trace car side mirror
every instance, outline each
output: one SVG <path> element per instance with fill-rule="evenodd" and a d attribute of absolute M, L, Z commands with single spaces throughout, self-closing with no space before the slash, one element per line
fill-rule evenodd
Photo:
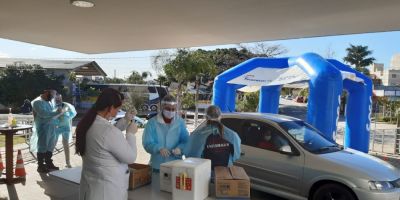
<path fill-rule="evenodd" d="M 292 155 L 293 153 L 291 146 L 287 145 L 282 146 L 279 150 L 279 152 L 283 154 Z"/>

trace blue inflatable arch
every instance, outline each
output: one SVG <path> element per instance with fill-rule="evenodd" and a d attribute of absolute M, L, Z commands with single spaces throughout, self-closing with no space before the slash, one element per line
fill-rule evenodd
<path fill-rule="evenodd" d="M 214 81 L 214 91 L 212 103 L 219 106 L 223 112 L 235 112 L 236 90 L 252 84 L 260 86 L 259 112 L 266 113 L 278 113 L 279 105 L 279 97 L 282 86 L 281 84 L 274 84 L 274 81 L 254 78 L 258 76 L 251 73 L 262 68 L 279 70 L 297 66 L 308 76 L 309 90 L 307 118 L 307 122 L 314 126 L 323 133 L 326 137 L 332 141 L 336 132 L 339 115 L 339 105 L 341 92 L 344 88 L 348 93 L 348 102 L 346 110 L 346 126 L 345 147 L 350 147 L 364 152 L 368 152 L 371 104 L 372 88 L 372 83 L 369 78 L 336 60 L 327 60 L 314 53 L 308 53 L 298 57 L 284 58 L 254 58 L 244 62 L 232 68 L 217 76 Z M 237 81 L 232 82 L 235 78 L 244 76 L 243 84 Z"/>

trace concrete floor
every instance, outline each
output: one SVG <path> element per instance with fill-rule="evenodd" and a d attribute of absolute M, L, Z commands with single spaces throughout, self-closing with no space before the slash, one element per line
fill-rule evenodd
<path fill-rule="evenodd" d="M 28 152 L 26 144 L 14 146 L 14 150 L 23 149 L 22 153 L 25 164 L 25 169 L 27 174 L 26 179 L 26 185 L 18 184 L 9 186 L 4 184 L 0 185 L 0 200 L 6 199 L 15 200 L 13 199 L 30 200 L 45 200 L 49 199 L 53 200 L 70 199 L 76 199 L 71 197 L 71 195 L 76 195 L 77 192 L 76 187 L 66 185 L 61 183 L 53 178 L 50 177 L 46 174 L 40 174 L 36 171 L 37 167 L 36 161 L 32 155 Z M 144 150 L 141 144 L 141 137 L 144 129 L 139 129 L 137 135 L 138 153 L 137 162 L 140 163 L 147 164 L 150 156 Z M 56 149 L 55 154 L 53 158 L 55 165 L 63 169 L 65 168 L 65 158 L 61 143 L 60 141 Z M 80 156 L 74 154 L 75 148 L 73 145 L 71 148 L 71 162 L 72 166 L 81 166 L 82 162 Z M 3 163 L 4 161 L 4 148 L 0 149 L 3 155 Z M 16 158 L 14 154 L 14 163 Z"/>
<path fill-rule="evenodd" d="M 25 163 L 25 169 L 27 173 L 26 182 L 25 186 L 21 184 L 11 185 L 0 185 L 0 200 L 6 199 L 37 200 L 48 200 L 46 199 L 56 200 L 77 199 L 78 189 L 76 186 L 69 184 L 64 184 L 57 180 L 45 174 L 39 174 L 36 170 L 37 166 L 36 161 L 33 156 L 29 153 L 27 144 L 22 144 L 14 146 L 14 150 L 22 149 L 23 158 Z M 149 155 L 144 150 L 141 144 L 141 140 L 143 129 L 139 129 L 137 136 L 138 155 L 137 159 L 137 163 L 147 164 L 149 160 Z M 64 152 L 60 141 L 55 151 L 54 160 L 55 165 L 63 169 L 65 164 L 64 157 Z M 252 191 L 252 199 L 264 199 L 281 200 L 281 198 L 255 191 Z M 75 146 L 71 146 L 71 162 L 73 166 L 81 166 L 82 162 L 80 157 L 74 154 Z M 383 159 L 387 160 L 400 169 L 400 158 L 392 157 L 391 158 L 383 157 Z M 0 148 L 0 152 L 2 153 L 3 163 L 5 163 L 4 148 Z M 193 129 L 193 123 L 188 123 L 188 128 L 191 132 Z M 382 124 L 383 128 L 388 128 L 393 125 Z M 16 158 L 16 151 L 14 157 L 14 163 Z M 0 117 L 0 122 L 1 121 L 1 114 Z"/>

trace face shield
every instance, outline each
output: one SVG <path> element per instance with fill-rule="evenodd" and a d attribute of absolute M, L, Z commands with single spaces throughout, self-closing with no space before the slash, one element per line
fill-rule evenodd
<path fill-rule="evenodd" d="M 64 104 L 62 104 L 62 99 L 61 95 L 56 95 L 55 99 L 53 100 L 55 100 L 55 104 L 60 107 Z"/>
<path fill-rule="evenodd" d="M 176 113 L 176 109 L 177 103 L 174 101 L 164 101 L 164 99 L 161 103 L 162 111 L 163 116 L 168 119 L 171 119 L 175 117 Z"/>

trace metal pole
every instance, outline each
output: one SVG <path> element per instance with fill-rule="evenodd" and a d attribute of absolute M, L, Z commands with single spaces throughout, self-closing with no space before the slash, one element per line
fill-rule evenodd
<path fill-rule="evenodd" d="M 195 84 L 196 86 L 195 101 L 195 111 L 194 122 L 194 126 L 197 127 L 198 123 L 198 103 L 199 89 L 200 85 L 199 80 L 199 76 L 196 76 L 196 80 Z"/>
<path fill-rule="evenodd" d="M 381 152 L 384 153 L 384 142 L 385 130 L 387 129 L 384 129 L 382 133 L 382 140 L 381 144 L 382 144 L 381 148 Z"/>
<path fill-rule="evenodd" d="M 375 142 L 376 130 L 376 128 L 373 132 L 372 145 L 372 151 L 375 151 L 374 146 Z"/>
<path fill-rule="evenodd" d="M 400 114 L 398 111 L 397 113 L 397 126 L 395 134 L 395 149 L 394 153 L 396 154 L 400 153 L 399 147 L 400 147 L 399 141 L 400 139 L 400 128 L 399 130 L 400 124 Z"/>

